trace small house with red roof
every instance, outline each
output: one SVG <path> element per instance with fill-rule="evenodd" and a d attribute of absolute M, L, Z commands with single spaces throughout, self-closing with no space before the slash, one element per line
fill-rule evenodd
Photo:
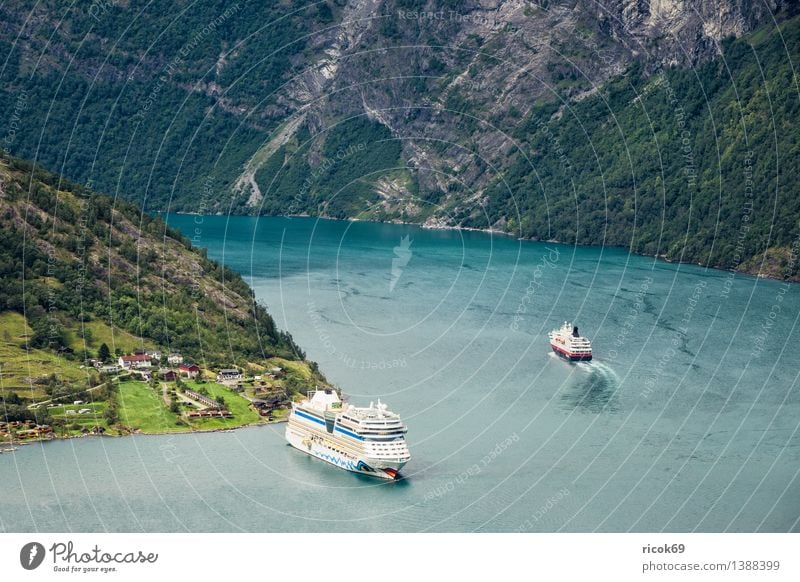
<path fill-rule="evenodd" d="M 135 354 L 133 355 L 121 356 L 118 361 L 119 365 L 126 369 L 143 369 L 151 367 L 151 357 L 145 354 Z"/>
<path fill-rule="evenodd" d="M 198 376 L 200 372 L 200 368 L 196 364 L 184 363 L 179 366 L 179 371 L 180 375 L 189 378 L 194 379 Z"/>

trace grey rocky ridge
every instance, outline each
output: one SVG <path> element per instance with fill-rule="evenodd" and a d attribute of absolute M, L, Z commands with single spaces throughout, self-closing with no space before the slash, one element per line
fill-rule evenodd
<path fill-rule="evenodd" d="M 460 227 L 499 230 L 522 238 L 625 246 L 636 252 L 777 276 L 789 260 L 792 237 L 791 221 L 766 210 L 779 206 L 790 216 L 797 209 L 785 171 L 793 172 L 799 160 L 786 130 L 799 93 L 789 71 L 798 49 L 797 4 L 780 0 L 652 1 L 344 0 L 270 5 L 202 0 L 177 20 L 139 2 L 109 3 L 100 15 L 57 10 L 57 2 L 29 3 L 28 11 L 4 7 L 0 46 L 6 57 L 2 114 L 25 127 L 7 149 L 98 188 L 132 198 L 148 210 L 250 214 L 293 214 L 413 222 L 432 227 Z M 746 150 L 756 151 L 753 228 L 738 242 L 747 169 Z M 12 109 L 20 94 L 28 96 L 22 112 Z M 129 27 L 133 13 L 142 7 L 135 31 Z"/>

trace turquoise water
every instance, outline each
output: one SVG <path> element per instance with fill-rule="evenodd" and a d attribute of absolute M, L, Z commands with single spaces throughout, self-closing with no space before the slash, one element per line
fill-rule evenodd
<path fill-rule="evenodd" d="M 621 250 L 523 242 L 484 233 L 424 230 L 413 226 L 305 219 L 171 216 L 169 221 L 249 280 L 280 326 L 288 330 L 355 405 L 381 399 L 405 418 L 413 458 L 401 483 L 377 482 L 330 467 L 284 445 L 282 425 L 208 434 L 76 440 L 24 447 L 12 455 L 0 455 L 0 530 L 161 531 L 800 531 L 800 392 L 798 388 L 800 287 L 629 255 Z M 595 344 L 595 361 L 572 365 L 551 355 L 546 332 L 570 318 Z"/>

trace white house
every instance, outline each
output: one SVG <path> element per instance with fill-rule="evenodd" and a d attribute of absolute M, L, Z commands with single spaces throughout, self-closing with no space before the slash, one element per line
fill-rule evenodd
<path fill-rule="evenodd" d="M 142 369 L 151 367 L 151 357 L 145 354 L 134 354 L 136 355 L 121 356 L 118 361 L 119 365 L 123 368 L 128 369 Z"/>
<path fill-rule="evenodd" d="M 170 365 L 175 366 L 182 364 L 184 360 L 182 355 L 178 353 L 172 353 L 168 355 L 167 361 Z"/>
<path fill-rule="evenodd" d="M 239 370 L 234 368 L 235 369 L 221 369 L 217 377 L 217 381 L 223 383 L 227 382 L 231 382 L 241 380 L 242 376 Z"/>

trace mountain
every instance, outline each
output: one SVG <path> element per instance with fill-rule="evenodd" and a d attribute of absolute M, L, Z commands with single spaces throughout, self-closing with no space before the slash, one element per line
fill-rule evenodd
<path fill-rule="evenodd" d="M 47 0 L 3 5 L 0 32 L 0 119 L 8 120 L 3 146 L 88 185 L 130 196 L 147 210 L 316 215 L 410 221 L 437 227 L 490 228 L 533 239 L 624 246 L 638 252 L 728 269 L 798 278 L 791 248 L 796 236 L 798 156 L 795 125 L 798 91 L 793 69 L 800 31 L 796 2 L 723 0 L 408 1 L 404 0 L 332 0 L 325 2 L 100 2 L 80 10 Z"/>
<path fill-rule="evenodd" d="M 3 154 L 0 158 L 0 329 L 0 365 L 4 390 L 16 390 L 27 396 L 40 389 L 51 373 L 78 390 L 86 388 L 87 374 L 82 365 L 86 358 L 96 357 L 103 343 L 111 353 L 128 353 L 137 348 L 158 348 L 166 353 L 174 351 L 205 367 L 264 367 L 273 357 L 286 361 L 312 379 L 323 379 L 288 333 L 280 330 L 241 277 L 192 246 L 186 238 L 128 202 L 113 199 L 39 169 L 29 163 Z"/>

